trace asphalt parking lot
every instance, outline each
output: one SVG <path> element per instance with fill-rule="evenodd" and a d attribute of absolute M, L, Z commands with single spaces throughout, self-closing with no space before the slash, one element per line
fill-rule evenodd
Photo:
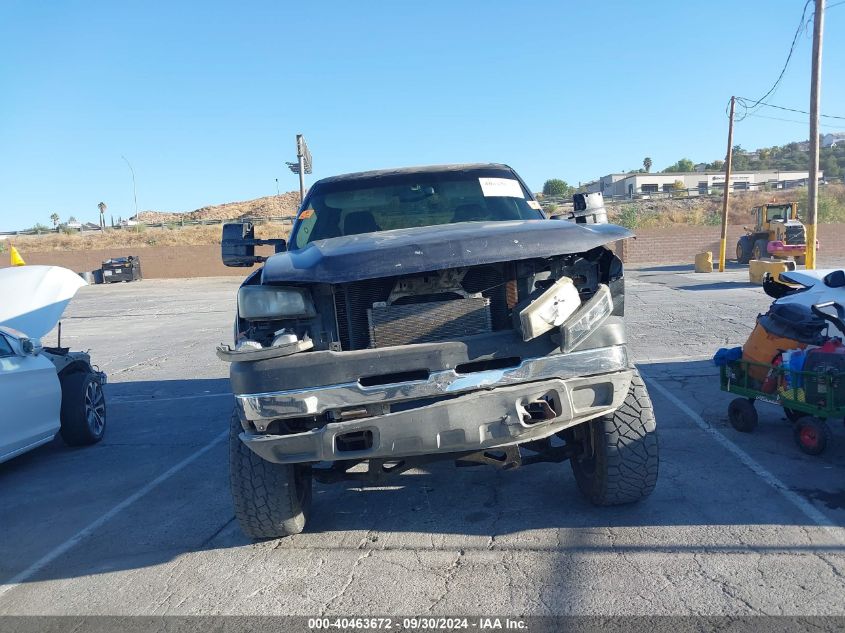
<path fill-rule="evenodd" d="M 760 426 L 751 436 L 737 433 L 726 422 L 730 396 L 719 391 L 717 370 L 708 359 L 718 347 L 743 344 L 757 316 L 771 301 L 760 288 L 748 284 L 745 270 L 695 275 L 688 267 L 648 266 L 628 271 L 626 306 L 631 350 L 654 399 L 661 443 L 661 472 L 657 489 L 647 501 L 631 507 L 592 508 L 578 495 L 569 465 L 539 464 L 504 473 L 486 467 L 457 469 L 447 462 L 402 476 L 386 487 L 362 487 L 352 483 L 315 486 L 314 513 L 305 534 L 282 540 L 252 543 L 239 532 L 228 491 L 226 435 L 231 406 L 226 365 L 213 354 L 216 344 L 229 340 L 237 279 L 147 280 L 140 283 L 82 288 L 65 316 L 62 343 L 90 353 L 108 375 L 109 427 L 104 442 L 91 448 L 71 449 L 57 441 L 0 466 L 0 614 L 516 614 L 695 614 L 845 614 L 845 426 L 833 423 L 834 445 L 821 457 L 804 456 L 793 443 L 789 426 L 778 408 L 760 405 Z"/>

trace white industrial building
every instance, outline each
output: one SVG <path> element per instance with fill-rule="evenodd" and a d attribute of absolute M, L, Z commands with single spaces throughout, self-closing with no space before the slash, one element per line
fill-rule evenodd
<path fill-rule="evenodd" d="M 586 185 L 587 193 L 601 192 L 605 198 L 632 198 L 662 193 L 672 194 L 678 191 L 675 184 L 679 180 L 684 186 L 680 188 L 691 196 L 704 195 L 724 190 L 725 172 L 698 172 L 618 173 L 605 176 Z M 730 182 L 732 191 L 749 190 L 761 190 L 766 186 L 773 189 L 781 189 L 806 186 L 809 176 L 808 171 L 788 171 L 771 170 L 767 171 L 742 171 L 732 172 Z M 824 177 L 821 171 L 818 178 Z"/>

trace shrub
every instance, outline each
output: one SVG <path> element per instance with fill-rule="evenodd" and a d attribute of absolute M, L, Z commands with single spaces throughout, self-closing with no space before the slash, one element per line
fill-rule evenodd
<path fill-rule="evenodd" d="M 574 188 L 572 187 L 566 182 L 560 179 L 548 179 L 543 186 L 543 194 L 551 196 L 562 196 L 560 197 L 571 196 L 574 192 Z"/>
<path fill-rule="evenodd" d="M 638 227 L 639 223 L 639 216 L 638 218 L 636 207 L 632 205 L 623 206 L 617 219 L 617 223 L 620 225 L 630 229 L 634 229 Z"/>

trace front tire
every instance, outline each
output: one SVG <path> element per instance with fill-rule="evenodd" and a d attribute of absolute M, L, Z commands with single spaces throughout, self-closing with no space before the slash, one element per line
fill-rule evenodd
<path fill-rule="evenodd" d="M 61 390 L 60 433 L 65 443 L 71 446 L 83 446 L 97 443 L 104 437 L 106 422 L 106 403 L 101 383 L 96 374 L 89 371 L 80 371 L 60 376 Z"/>
<path fill-rule="evenodd" d="M 761 239 L 755 242 L 752 252 L 752 258 L 756 260 L 768 259 L 769 255 L 767 249 L 768 244 L 767 240 Z"/>
<path fill-rule="evenodd" d="M 247 447 L 238 437 L 242 429 L 238 416 L 234 412 L 230 424 L 229 449 L 230 473 L 230 485 L 235 514 L 244 533 L 252 539 L 267 539 L 284 537 L 300 533 L 304 530 L 310 510 L 312 495 L 311 467 L 303 464 L 277 464 L 264 460 Z"/>
<path fill-rule="evenodd" d="M 571 458 L 571 464 L 579 490 L 591 503 L 601 506 L 619 505 L 639 501 L 652 493 L 657 481 L 659 460 L 656 424 L 651 401 L 645 385 L 639 374 L 635 372 L 626 398 L 621 407 L 611 414 L 591 420 L 572 429 L 569 438 L 582 444 L 584 450 L 581 456 Z"/>

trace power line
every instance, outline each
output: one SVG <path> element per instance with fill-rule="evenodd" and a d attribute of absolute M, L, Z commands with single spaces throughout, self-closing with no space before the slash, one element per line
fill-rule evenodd
<path fill-rule="evenodd" d="M 740 104 L 743 108 L 743 112 L 736 120 L 741 120 L 747 116 L 749 110 L 752 110 L 757 107 L 776 90 L 788 67 L 795 49 L 799 36 L 806 28 L 806 17 L 807 9 L 813 0 L 807 0 L 803 8 L 801 18 L 795 33 L 785 62 L 775 82 L 767 92 L 750 106 L 745 101 L 740 101 Z"/>
<path fill-rule="evenodd" d="M 809 115 L 809 112 L 793 108 L 790 108 L 773 104 L 762 102 L 758 105 L 786 111 Z M 826 118 L 837 119 L 845 120 L 845 116 L 841 116 L 820 114 L 819 116 Z M 738 100 L 743 101 L 750 101 L 749 99 L 741 97 L 737 97 Z M 843 4 L 845 4 L 845 0 L 842 0 Z"/>
<path fill-rule="evenodd" d="M 808 123 L 805 121 L 801 121 L 779 117 L 775 117 L 763 115 L 755 112 L 753 113 L 748 113 L 746 116 L 765 119 L 778 121 L 795 123 L 805 125 Z M 840 126 L 836 126 L 825 124 L 820 124 L 820 127 L 823 127 L 831 129 L 841 130 L 845 129 L 845 127 Z"/>

